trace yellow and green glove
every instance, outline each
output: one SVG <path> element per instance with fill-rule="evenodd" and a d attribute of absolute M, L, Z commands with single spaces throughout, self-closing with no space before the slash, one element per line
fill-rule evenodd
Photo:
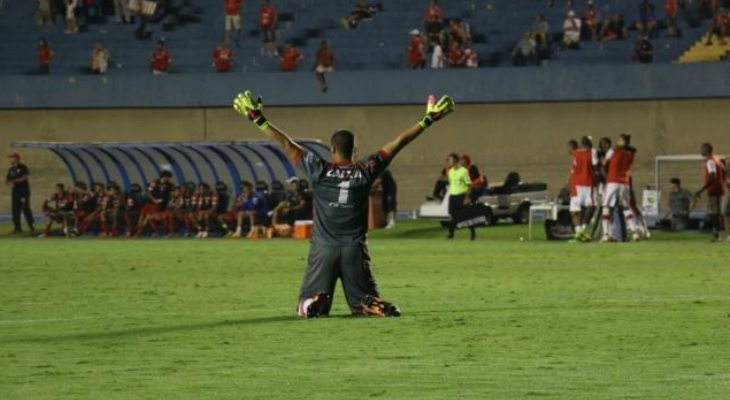
<path fill-rule="evenodd" d="M 455 103 L 451 97 L 445 94 L 438 102 L 435 102 L 435 97 L 431 94 L 428 98 L 426 114 L 419 122 L 420 126 L 425 129 L 432 125 L 434 122 L 439 120 L 454 111 L 455 107 Z"/>
<path fill-rule="evenodd" d="M 262 113 L 263 107 L 261 96 L 254 100 L 253 95 L 249 90 L 242 93 L 239 93 L 233 103 L 233 108 L 239 113 L 250 119 L 259 129 L 263 130 L 269 127 L 269 122 Z"/>

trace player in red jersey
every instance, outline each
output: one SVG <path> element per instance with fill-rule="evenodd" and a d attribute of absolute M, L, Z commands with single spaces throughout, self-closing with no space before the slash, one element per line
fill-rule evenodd
<path fill-rule="evenodd" d="M 621 134 L 616 142 L 616 146 L 607 153 L 604 162 L 604 166 L 607 170 L 606 185 L 603 200 L 602 220 L 603 232 L 602 242 L 615 241 L 613 222 L 614 210 L 617 206 L 623 209 L 625 219 L 633 240 L 638 242 L 639 234 L 636 219 L 630 205 L 630 192 L 631 170 L 635 157 L 636 149 L 630 146 L 631 135 Z"/>
<path fill-rule="evenodd" d="M 38 237 L 47 237 L 49 234 L 54 222 L 62 224 L 64 236 L 71 236 L 69 228 L 70 223 L 73 218 L 74 198 L 73 194 L 65 190 L 65 186 L 61 183 L 56 183 L 52 196 L 43 203 L 43 208 L 47 221 L 44 232 Z"/>
<path fill-rule="evenodd" d="M 158 214 L 166 210 L 169 200 L 172 187 L 172 173 L 169 171 L 164 171 L 160 174 L 160 178 L 149 183 L 147 190 L 147 203 L 141 208 L 137 226 L 138 228 L 135 236 L 141 236 L 148 225 L 152 225 L 153 230 L 157 231 L 157 226 L 156 221 L 160 220 Z"/>
<path fill-rule="evenodd" d="M 575 228 L 575 236 L 576 240 L 585 241 L 591 241 L 591 236 L 586 230 L 595 210 L 596 202 L 596 186 L 594 168 L 599 164 L 597 152 L 593 148 L 592 139 L 587 136 L 581 137 L 580 147 L 572 151 L 571 190 L 570 210 L 573 220 L 573 224 Z"/>
<path fill-rule="evenodd" d="M 212 190 L 210 186 L 206 183 L 201 183 L 199 186 L 199 190 L 195 200 L 196 210 L 194 219 L 198 232 L 197 238 L 207 238 L 208 236 L 212 218 L 214 217 L 216 208 L 218 203 L 218 196 L 216 192 Z"/>
<path fill-rule="evenodd" d="M 720 230 L 722 229 L 721 208 L 722 199 L 725 191 L 726 172 L 722 163 L 718 157 L 713 154 L 714 149 L 711 143 L 704 143 L 701 148 L 701 153 L 705 160 L 703 175 L 704 184 L 702 188 L 695 193 L 695 197 L 698 198 L 706 191 L 708 196 L 707 219 L 713 231 L 713 242 L 719 241 L 720 237 Z"/>
<path fill-rule="evenodd" d="M 126 237 L 132 236 L 136 229 L 136 224 L 140 216 L 141 210 L 144 205 L 144 197 L 142 193 L 142 188 L 139 184 L 135 183 L 130 186 L 130 191 L 125 196 L 124 216 L 126 228 Z"/>
<path fill-rule="evenodd" d="M 121 194 L 119 188 L 116 184 L 109 184 L 107 188 L 106 195 L 103 199 L 101 205 L 101 213 L 100 217 L 101 223 L 101 232 L 100 237 L 113 237 L 118 235 L 119 223 L 124 213 L 124 199 Z"/>
<path fill-rule="evenodd" d="M 78 224 L 78 228 L 79 234 L 85 234 L 86 232 L 95 222 L 100 221 L 101 215 L 101 203 L 105 195 L 105 188 L 103 184 L 96 182 L 92 184 L 92 193 L 87 205 L 88 211 Z"/>
<path fill-rule="evenodd" d="M 93 194 L 87 187 L 86 183 L 78 181 L 74 185 L 73 197 L 74 199 L 74 218 L 75 222 L 74 227 L 74 233 L 78 235 L 80 232 L 79 227 L 82 222 L 90 213 L 94 211 L 95 207 Z"/>

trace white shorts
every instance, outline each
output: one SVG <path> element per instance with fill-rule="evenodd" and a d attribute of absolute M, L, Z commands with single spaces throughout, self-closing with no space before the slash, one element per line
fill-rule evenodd
<path fill-rule="evenodd" d="M 237 30 L 241 30 L 241 19 L 240 15 L 231 16 L 226 14 L 225 19 L 225 31 L 229 31 L 235 28 Z"/>
<path fill-rule="evenodd" d="M 571 197 L 569 211 L 572 212 L 579 212 L 585 207 L 592 207 L 596 205 L 596 192 L 595 188 L 591 187 L 583 186 L 576 186 L 576 196 Z"/>
<path fill-rule="evenodd" d="M 615 207 L 619 206 L 626 209 L 630 208 L 630 188 L 628 184 L 614 183 L 607 183 L 603 197 L 603 207 Z"/>
<path fill-rule="evenodd" d="M 316 67 L 315 71 L 320 74 L 322 74 L 326 72 L 331 72 L 334 70 L 331 66 L 329 67 L 328 67 L 321 65 L 318 64 Z"/>

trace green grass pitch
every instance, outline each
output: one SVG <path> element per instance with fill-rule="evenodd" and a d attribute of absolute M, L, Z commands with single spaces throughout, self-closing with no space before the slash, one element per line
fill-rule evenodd
<path fill-rule="evenodd" d="M 305 265 L 308 243 L 288 240 L 45 239 L 0 238 L 0 399 L 365 399 L 468 399 L 730 399 L 730 244 L 708 244 L 708 236 L 659 234 L 651 241 L 635 244 L 577 244 L 518 241 L 526 232 L 526 226 L 484 228 L 476 242 L 467 242 L 464 231 L 456 242 L 448 242 L 432 222 L 403 222 L 393 231 L 375 233 L 369 242 L 383 296 L 397 303 L 404 311 L 401 319 L 355 318 L 347 316 L 339 286 L 332 318 L 301 320 L 294 317 L 298 288 Z"/>

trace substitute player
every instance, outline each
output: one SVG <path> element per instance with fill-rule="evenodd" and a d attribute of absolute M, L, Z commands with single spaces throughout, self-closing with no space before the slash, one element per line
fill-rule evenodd
<path fill-rule="evenodd" d="M 405 130 L 392 141 L 384 145 L 380 151 L 361 161 L 354 161 L 355 137 L 351 132 L 341 130 L 334 133 L 330 141 L 332 162 L 328 163 L 315 154 L 305 150 L 283 132 L 268 122 L 262 113 L 261 99 L 255 100 L 249 91 L 238 95 L 234 103 L 235 110 L 248 117 L 270 139 L 280 144 L 291 159 L 305 171 L 312 184 L 314 192 L 314 231 L 309 254 L 309 261 L 299 296 L 298 314 L 303 317 L 315 317 L 329 314 L 332 298 L 337 280 L 341 279 L 349 308 L 354 315 L 400 316 L 400 310 L 394 305 L 380 299 L 380 294 L 371 269 L 367 242 L 368 220 L 368 205 L 371 187 L 380 173 L 387 168 L 391 161 L 407 145 L 416 139 L 432 124 L 454 110 L 454 101 L 445 95 L 437 104 L 430 95 L 424 118 L 416 124 Z"/>
<path fill-rule="evenodd" d="M 613 219 L 615 207 L 620 207 L 623 211 L 625 219 L 632 236 L 632 241 L 639 241 L 637 222 L 630 206 L 630 189 L 631 169 L 635 157 L 636 149 L 630 146 L 631 135 L 621 134 L 616 142 L 616 146 L 607 152 L 604 162 L 607 169 L 606 187 L 603 199 L 602 217 L 603 235 L 601 242 L 607 242 L 616 241 L 614 233 Z"/>
<path fill-rule="evenodd" d="M 575 228 L 575 239 L 581 241 L 590 241 L 592 235 L 586 230 L 595 210 L 596 202 L 596 187 L 594 167 L 598 165 L 598 156 L 596 151 L 594 150 L 591 138 L 587 136 L 582 136 L 580 143 L 580 147 L 572 151 L 572 155 L 573 159 L 571 173 L 571 191 L 570 210 L 573 220 L 573 224 Z"/>
<path fill-rule="evenodd" d="M 706 191 L 708 196 L 707 219 L 713 231 L 713 237 L 712 241 L 716 242 L 720 240 L 720 232 L 722 228 L 721 209 L 722 199 L 725 192 L 724 184 L 726 179 L 724 166 L 719 159 L 713 153 L 714 149 L 711 143 L 704 143 L 701 147 L 701 153 L 705 160 L 705 164 L 703 174 L 704 182 L 704 186 L 694 194 L 697 199 Z"/>
<path fill-rule="evenodd" d="M 309 260 L 299 297 L 298 314 L 303 317 L 316 317 L 320 315 L 328 315 L 337 280 L 341 279 L 349 308 L 354 315 L 400 316 L 400 310 L 394 305 L 381 300 L 379 291 L 373 275 L 367 243 L 369 196 L 372 185 L 378 176 L 404 147 L 417 138 L 431 125 L 454 110 L 454 101 L 446 95 L 437 103 L 431 95 L 427 104 L 426 114 L 420 121 L 404 131 L 392 141 L 384 145 L 380 151 L 361 161 L 354 161 L 355 138 L 351 132 L 343 130 L 335 132 L 331 138 L 331 155 L 333 161 L 329 163 L 298 145 L 288 135 L 269 123 L 262 113 L 261 99 L 255 100 L 250 91 L 238 95 L 234 102 L 234 108 L 240 113 L 247 116 L 268 138 L 278 143 L 295 163 L 305 171 L 312 184 L 314 195 L 314 232 L 310 247 Z"/>

